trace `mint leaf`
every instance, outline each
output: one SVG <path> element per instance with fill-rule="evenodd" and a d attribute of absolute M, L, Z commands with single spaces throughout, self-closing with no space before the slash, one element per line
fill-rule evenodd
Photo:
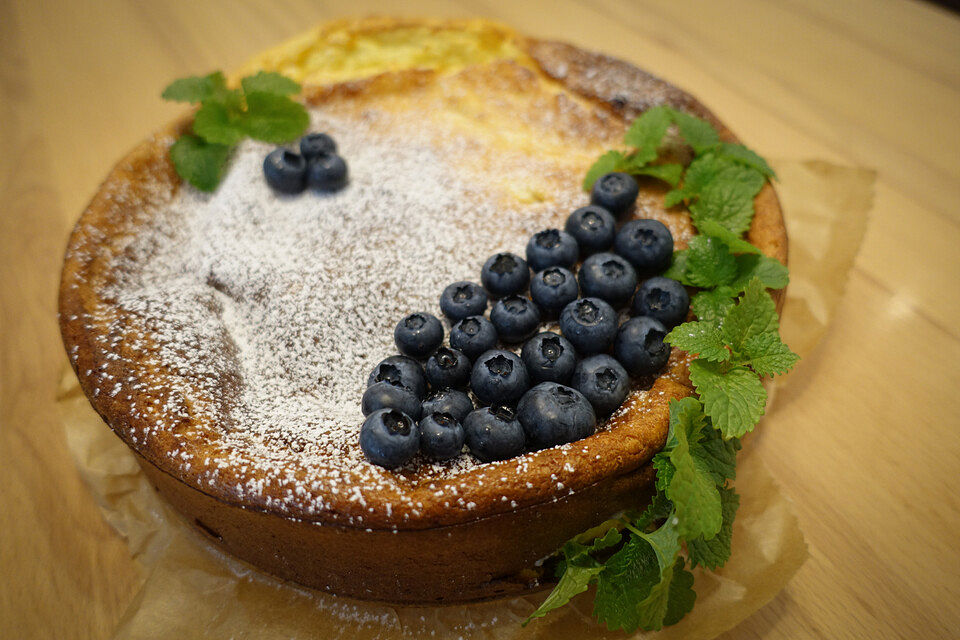
<path fill-rule="evenodd" d="M 162 93 L 162 99 L 190 103 L 204 102 L 210 100 L 222 100 L 228 91 L 223 73 L 218 71 L 205 76 L 194 76 L 178 79 L 166 87 Z"/>
<path fill-rule="evenodd" d="M 629 172 L 636 175 L 644 175 L 653 177 L 664 181 L 672 186 L 676 186 L 679 181 L 683 171 L 683 166 L 679 164 L 674 164 L 649 165 L 638 168 L 629 167 Z"/>
<path fill-rule="evenodd" d="M 594 616 L 611 629 L 623 629 L 629 633 L 635 631 L 640 624 L 638 604 L 648 596 L 654 586 L 660 582 L 660 567 L 656 556 L 649 544 L 644 540 L 636 536 L 632 536 L 619 551 L 609 558 L 598 577 L 596 594 L 594 600 Z"/>
<path fill-rule="evenodd" d="M 787 345 L 783 343 L 777 331 L 751 336 L 746 339 L 743 345 L 743 350 L 748 360 L 748 364 L 761 376 L 771 376 L 785 373 L 791 369 L 799 359 L 798 355 L 791 351 Z"/>
<path fill-rule="evenodd" d="M 592 166 L 588 169 L 583 182 L 583 189 L 587 191 L 591 190 L 597 179 L 606 174 L 620 169 L 626 163 L 626 157 L 622 152 L 616 151 L 608 151 L 597 159 Z"/>
<path fill-rule="evenodd" d="M 666 194 L 665 199 L 665 206 L 669 207 L 694 198 L 698 197 L 701 191 L 730 163 L 725 162 L 712 153 L 694 159 L 687 169 L 682 186 Z"/>
<path fill-rule="evenodd" d="M 736 366 L 724 372 L 725 364 L 713 363 L 701 360 L 694 360 L 689 367 L 690 377 L 699 394 L 705 410 L 715 427 L 719 429 L 725 438 L 740 437 L 753 429 L 764 412 L 767 395 L 756 373 L 742 366 Z M 668 497 L 677 502 L 668 492 Z"/>
<path fill-rule="evenodd" d="M 713 126 L 705 120 L 679 110 L 672 110 L 673 118 L 681 135 L 694 150 L 699 155 L 719 143 L 719 137 Z"/>
<path fill-rule="evenodd" d="M 669 403 L 669 423 L 667 440 L 663 453 L 668 456 L 670 450 L 675 448 L 681 442 L 680 438 L 684 437 L 684 441 L 695 441 L 699 439 L 701 430 L 705 427 L 706 422 L 701 403 L 694 397 L 686 397 L 678 400 L 672 399 Z"/>
<path fill-rule="evenodd" d="M 701 291 L 695 294 L 691 299 L 691 308 L 698 319 L 708 322 L 720 324 L 729 311 L 735 304 L 733 298 L 738 292 L 727 286 L 721 286 L 714 289 Z"/>
<path fill-rule="evenodd" d="M 710 361 L 720 362 L 729 360 L 731 356 L 721 338 L 720 331 L 715 323 L 704 321 L 685 322 L 677 326 L 665 336 L 665 341 L 673 346 Z"/>
<path fill-rule="evenodd" d="M 739 254 L 747 253 L 760 254 L 760 250 L 742 238 L 714 220 L 707 219 L 701 221 L 701 226 L 698 230 L 703 234 L 717 238 L 723 241 L 728 247 L 732 253 Z"/>
<path fill-rule="evenodd" d="M 709 472 L 718 486 L 724 486 L 727 480 L 733 480 L 736 475 L 736 456 L 741 447 L 739 439 L 735 438 L 724 439 L 719 431 L 713 428 L 703 429 L 703 437 L 691 451 L 691 455 L 696 458 L 701 467 Z"/>
<path fill-rule="evenodd" d="M 209 192 L 214 190 L 219 183 L 232 147 L 226 145 L 209 143 L 196 136 L 187 134 L 180 137 L 170 148 L 171 159 L 178 174 L 199 190 Z"/>
<path fill-rule="evenodd" d="M 696 594 L 693 589 L 694 579 L 693 574 L 685 569 L 685 563 L 683 558 L 679 557 L 673 568 L 673 573 L 669 588 L 668 602 L 663 621 L 663 626 L 669 626 L 677 623 L 688 613 L 692 610 L 696 599 Z"/>
<path fill-rule="evenodd" d="M 687 278 L 686 273 L 688 258 L 688 251 L 685 249 L 676 251 L 672 255 L 670 267 L 662 274 L 665 277 L 677 280 L 683 284 L 692 286 L 692 284 Z"/>
<path fill-rule="evenodd" d="M 672 506 L 662 489 L 657 490 L 646 509 L 634 518 L 632 523 L 637 529 L 644 530 L 655 522 L 666 518 L 672 510 Z M 658 453 L 654 460 L 654 465 L 657 470 L 657 479 L 658 487 L 662 476 L 664 479 L 664 487 L 669 484 L 668 474 L 672 478 L 673 467 L 667 456 L 663 456 L 658 467 L 657 459 Z"/>
<path fill-rule="evenodd" d="M 697 235 L 690 240 L 687 251 L 685 269 L 685 278 L 690 284 L 700 287 L 712 287 L 729 283 L 736 276 L 736 263 L 734 257 L 723 242 L 709 236 Z"/>
<path fill-rule="evenodd" d="M 296 94 L 301 90 L 300 84 L 276 72 L 270 72 L 260 71 L 256 74 L 242 79 L 241 84 L 243 89 L 246 94 L 257 92 L 269 93 L 278 96 L 286 96 Z"/>
<path fill-rule="evenodd" d="M 193 125 L 193 131 L 207 142 L 226 145 L 234 145 L 245 137 L 242 120 L 242 114 L 232 113 L 223 103 L 208 101 L 197 111 Z"/>
<path fill-rule="evenodd" d="M 736 255 L 737 273 L 730 286 L 739 292 L 745 290 L 752 279 L 757 278 L 767 289 L 781 289 L 789 284 L 789 270 L 776 259 L 761 255 L 752 255 Z"/>
<path fill-rule="evenodd" d="M 754 198 L 764 183 L 764 178 L 759 172 L 739 165 L 728 164 L 714 176 L 697 194 L 697 200 L 689 207 L 694 224 L 699 228 L 705 220 L 713 220 L 736 234 L 741 234 L 749 228 L 754 214 Z"/>
<path fill-rule="evenodd" d="M 776 312 L 775 304 L 760 281 L 754 278 L 747 286 L 745 291 L 737 303 L 727 314 L 722 324 L 721 333 L 724 340 L 738 356 L 742 353 L 747 339 L 763 333 L 776 332 L 778 328 L 778 318 Z"/>
<path fill-rule="evenodd" d="M 687 541 L 687 548 L 692 567 L 702 565 L 712 570 L 722 567 L 731 555 L 732 527 L 739 504 L 739 495 L 731 488 L 720 488 L 723 523 L 718 534 L 711 539 L 697 538 Z"/>
<path fill-rule="evenodd" d="M 663 450 L 654 456 L 652 463 L 657 474 L 656 481 L 656 486 L 658 491 L 665 492 L 672 478 L 674 472 L 674 468 L 668 456 L 668 449 L 674 445 L 668 439 L 668 443 Z"/>
<path fill-rule="evenodd" d="M 309 123 L 309 117 L 304 106 L 288 98 L 264 92 L 253 92 L 246 96 L 248 111 L 244 124 L 248 135 L 255 139 L 278 144 L 290 141 L 302 133 Z"/>
<path fill-rule="evenodd" d="M 725 158 L 732 160 L 758 171 L 767 178 L 776 178 L 776 174 L 766 161 L 760 156 L 743 145 L 725 142 L 722 142 L 718 150 L 718 154 Z"/>
<path fill-rule="evenodd" d="M 671 400 L 670 405 L 670 427 L 667 444 L 670 449 L 667 454 L 675 470 L 666 490 L 666 495 L 674 505 L 677 533 L 685 539 L 698 536 L 712 537 L 720 530 L 721 521 L 720 498 L 714 481 L 709 471 L 691 455 L 691 448 L 695 447 L 700 438 L 704 423 L 700 402 L 692 398 L 686 398 L 680 401 Z M 691 364 L 691 372 L 694 365 L 702 361 L 696 360 Z"/>
<path fill-rule="evenodd" d="M 671 122 L 671 111 L 669 107 L 657 106 L 649 109 L 634 120 L 624 137 L 624 143 L 637 149 L 631 157 L 637 167 L 657 159 L 658 155 L 657 150 Z"/>

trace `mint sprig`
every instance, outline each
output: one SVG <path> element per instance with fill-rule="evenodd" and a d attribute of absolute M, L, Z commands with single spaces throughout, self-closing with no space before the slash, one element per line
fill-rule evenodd
<path fill-rule="evenodd" d="M 285 143 L 301 135 L 309 123 L 309 117 L 304 106 L 288 97 L 300 92 L 299 84 L 277 73 L 261 71 L 254 75 L 243 78 L 239 89 L 230 89 L 222 72 L 218 71 L 205 76 L 196 76 L 178 79 L 166 87 L 161 96 L 167 100 L 200 104 L 192 125 L 193 134 L 182 135 L 172 146 L 170 152 L 175 169 L 182 178 L 200 190 L 209 192 L 215 190 L 221 179 L 232 151 L 241 140 L 247 137 L 277 144 Z"/>
<path fill-rule="evenodd" d="M 667 276 L 700 290 L 691 297 L 691 308 L 697 320 L 676 326 L 664 341 L 695 356 L 688 368 L 697 395 L 670 402 L 669 430 L 665 446 L 651 461 L 656 473 L 656 493 L 644 512 L 622 514 L 619 523 L 591 542 L 576 538 L 560 549 L 560 583 L 524 624 L 559 607 L 595 583 L 594 616 L 613 630 L 656 630 L 679 621 L 694 606 L 693 575 L 686 566 L 717 570 L 730 558 L 734 519 L 740 503 L 733 486 L 741 436 L 752 430 L 764 412 L 767 395 L 760 378 L 787 372 L 799 358 L 781 341 L 776 307 L 767 290 L 785 287 L 789 280 L 788 270 L 780 262 L 768 257 L 742 237 L 754 215 L 753 200 L 768 179 L 776 177 L 764 159 L 744 146 L 723 141 L 709 122 L 663 105 L 650 109 L 634 121 L 624 138 L 628 150 L 607 152 L 589 169 L 583 185 L 588 190 L 601 175 L 613 171 L 658 177 L 677 187 L 665 195 L 665 206 L 686 205 L 699 232 L 684 250 L 675 252 Z M 689 167 L 664 163 L 658 151 L 672 128 L 695 152 Z"/>

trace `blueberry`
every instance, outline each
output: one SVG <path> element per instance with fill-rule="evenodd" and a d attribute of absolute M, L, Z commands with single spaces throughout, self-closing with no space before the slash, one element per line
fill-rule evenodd
<path fill-rule="evenodd" d="M 663 340 L 668 330 L 656 319 L 640 315 L 629 320 L 622 325 L 618 331 L 614 345 L 614 352 L 615 356 L 631 374 L 637 376 L 654 374 L 661 370 L 667 362 L 671 349 Z"/>
<path fill-rule="evenodd" d="M 547 229 L 537 233 L 530 238 L 526 247 L 526 258 L 531 269 L 535 272 L 554 266 L 558 266 L 570 269 L 576 264 L 579 254 L 579 249 L 576 241 L 573 236 L 566 232 L 555 229 Z"/>
<path fill-rule="evenodd" d="M 418 312 L 407 316 L 399 322 L 394 331 L 395 342 L 398 348 L 403 354 L 416 359 L 422 359 L 426 357 L 439 347 L 443 340 L 444 331 L 442 325 L 438 319 L 430 313 Z"/>
<path fill-rule="evenodd" d="M 420 443 L 419 429 L 411 417 L 395 409 L 384 409 L 371 413 L 363 423 L 360 433 L 360 446 L 365 456 L 371 463 L 388 468 L 399 467 L 412 459 L 418 451 Z"/>
<path fill-rule="evenodd" d="M 540 312 L 538 308 L 530 299 L 516 295 L 511 295 L 497 301 L 491 310 L 490 319 L 501 340 L 508 343 L 515 343 L 523 341 L 535 332 L 540 322 Z"/>
<path fill-rule="evenodd" d="M 572 272 L 562 267 L 550 267 L 535 274 L 530 284 L 530 294 L 533 301 L 550 316 L 554 317 L 570 302 L 576 299 L 579 293 L 578 284 Z"/>
<path fill-rule="evenodd" d="M 519 356 L 509 351 L 495 349 L 486 352 L 479 357 L 474 364 L 471 375 L 471 387 L 474 393 L 481 402 L 485 404 L 499 403 L 504 404 L 511 404 L 517 401 L 529 387 L 529 376 Z"/>
<path fill-rule="evenodd" d="M 461 452 L 465 439 L 465 432 L 460 422 L 450 414 L 440 412 L 427 415 L 419 422 L 420 438 L 420 450 L 429 457 L 436 460 L 447 460 L 457 457 Z"/>
<path fill-rule="evenodd" d="M 294 194 L 302 192 L 305 187 L 305 180 L 307 164 L 305 160 L 301 155 L 283 148 L 277 148 L 265 157 L 263 165 L 264 175 L 269 186 L 276 191 L 287 194 Z"/>
<path fill-rule="evenodd" d="M 599 253 L 591 256 L 584 261 L 578 273 L 579 286 L 584 296 L 601 298 L 615 307 L 620 307 L 625 305 L 633 295 L 637 285 L 637 277 L 634 268 L 624 258 L 612 253 Z"/>
<path fill-rule="evenodd" d="M 340 189 L 347 183 L 348 171 L 347 164 L 341 156 L 334 154 L 323 154 L 309 161 L 307 168 L 307 184 L 314 189 L 324 191 L 335 191 Z"/>
<path fill-rule="evenodd" d="M 414 419 L 419 419 L 421 410 L 420 401 L 408 388 L 383 381 L 370 385 L 363 394 L 361 402 L 362 411 L 365 416 L 379 410 L 387 408 L 399 410 Z"/>
<path fill-rule="evenodd" d="M 595 355 L 581 361 L 576 368 L 573 376 L 571 385 L 586 397 L 590 402 L 599 418 L 606 418 L 616 410 L 624 401 L 629 391 L 629 378 L 626 370 L 616 359 L 607 355 Z"/>
<path fill-rule="evenodd" d="M 553 332 L 542 332 L 528 340 L 524 345 L 521 351 L 521 357 L 532 383 L 549 382 L 554 382 L 566 384 L 570 379 L 577 362 L 576 354 L 573 346 L 567 339 Z"/>
<path fill-rule="evenodd" d="M 463 423 L 467 444 L 472 454 L 484 462 L 507 459 L 523 454 L 525 447 L 525 438 L 524 431 L 513 410 L 504 406 L 481 408 L 470 413 Z"/>
<path fill-rule="evenodd" d="M 628 174 L 619 172 L 611 172 L 602 176 L 595 182 L 591 192 L 591 204 L 603 207 L 615 216 L 620 216 L 633 206 L 639 193 L 639 187 L 635 179 Z"/>
<path fill-rule="evenodd" d="M 518 405 L 517 416 L 524 430 L 528 447 L 535 449 L 541 449 L 579 440 L 593 434 L 596 426 L 596 417 L 591 404 L 583 394 L 572 388 L 553 382 L 543 382 L 532 388 L 523 396 Z"/>
<path fill-rule="evenodd" d="M 466 386 L 469 380 L 471 372 L 471 363 L 465 354 L 459 350 L 441 347 L 426 361 L 425 370 L 427 379 L 433 389 L 452 388 L 457 388 Z"/>
<path fill-rule="evenodd" d="M 660 273 L 667 269 L 670 265 L 674 246 L 673 238 L 669 229 L 659 221 L 650 219 L 639 219 L 629 221 L 623 225 L 615 237 L 614 246 L 615 251 L 626 259 L 643 275 L 650 275 Z"/>
<path fill-rule="evenodd" d="M 488 259 L 483 266 L 481 273 L 481 280 L 484 287 L 495 297 L 500 297 L 518 293 L 524 290 L 528 285 L 530 276 L 527 262 L 515 254 L 505 252 L 496 254 Z"/>
<path fill-rule="evenodd" d="M 299 144 L 301 154 L 308 160 L 324 155 L 337 154 L 337 146 L 332 137 L 325 133 L 318 133 L 305 134 L 300 140 Z"/>
<path fill-rule="evenodd" d="M 479 284 L 466 281 L 460 281 L 449 285 L 444 289 L 440 297 L 440 307 L 442 311 L 453 323 L 470 316 L 482 315 L 486 309 L 488 300 L 487 294 Z"/>
<path fill-rule="evenodd" d="M 565 228 L 577 241 L 582 255 L 588 255 L 600 251 L 606 251 L 612 246 L 616 230 L 614 217 L 611 213 L 602 207 L 592 205 L 577 209 L 568 217 Z"/>
<path fill-rule="evenodd" d="M 450 333 L 450 346 L 466 354 L 469 359 L 473 360 L 486 351 L 495 348 L 498 338 L 496 330 L 491 322 L 483 316 L 478 315 L 465 318 L 454 325 Z"/>
<path fill-rule="evenodd" d="M 467 394 L 462 391 L 448 388 L 436 392 L 426 399 L 421 405 L 422 411 L 422 415 L 426 416 L 432 413 L 444 413 L 449 414 L 461 423 L 465 418 L 474 408 L 473 403 Z"/>
<path fill-rule="evenodd" d="M 396 355 L 382 360 L 374 369 L 369 376 L 367 385 L 370 386 L 378 382 L 385 381 L 395 385 L 400 385 L 408 389 L 418 398 L 422 398 L 425 394 L 427 385 L 424 370 L 418 362 L 406 356 Z"/>
<path fill-rule="evenodd" d="M 675 280 L 663 277 L 654 277 L 645 281 L 640 287 L 635 296 L 632 307 L 632 311 L 634 315 L 651 317 L 661 322 L 668 330 L 686 319 L 690 302 L 689 295 L 683 285 Z"/>
<path fill-rule="evenodd" d="M 606 302 L 598 298 L 581 298 L 570 303 L 564 308 L 560 316 L 560 327 L 563 334 L 573 345 L 578 353 L 585 355 L 604 352 L 608 351 L 612 345 L 617 331 L 617 315 L 614 309 Z"/>

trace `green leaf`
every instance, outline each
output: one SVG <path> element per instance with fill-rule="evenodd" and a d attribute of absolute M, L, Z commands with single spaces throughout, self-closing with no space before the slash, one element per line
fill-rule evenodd
<path fill-rule="evenodd" d="M 721 286 L 714 289 L 701 291 L 695 294 L 691 299 L 691 308 L 698 319 L 708 322 L 719 324 L 735 304 L 733 298 L 738 292 L 727 286 Z"/>
<path fill-rule="evenodd" d="M 683 171 L 683 165 L 671 163 L 669 164 L 649 165 L 639 168 L 631 168 L 630 173 L 637 175 L 644 175 L 653 177 L 664 181 L 672 186 L 676 186 L 679 181 Z"/>
<path fill-rule="evenodd" d="M 692 286 L 692 284 L 688 279 L 686 274 L 688 258 L 688 250 L 678 250 L 673 253 L 670 267 L 661 275 L 678 281 L 683 284 Z"/>
<path fill-rule="evenodd" d="M 249 136 L 256 139 L 277 144 L 287 142 L 299 136 L 305 130 L 309 123 L 309 117 L 304 106 L 288 98 L 264 92 L 253 92 L 246 95 L 248 111 L 245 121 L 245 127 Z"/>
<path fill-rule="evenodd" d="M 718 154 L 724 157 L 749 167 L 758 171 L 767 178 L 776 178 L 776 174 L 766 161 L 760 156 L 745 146 L 738 144 L 722 142 L 718 150 Z"/>
<path fill-rule="evenodd" d="M 723 522 L 719 533 L 711 539 L 697 538 L 687 541 L 687 548 L 692 567 L 702 565 L 712 570 L 722 567 L 731 555 L 732 528 L 739 504 L 739 496 L 732 488 L 720 488 Z"/>
<path fill-rule="evenodd" d="M 171 159 L 178 174 L 199 190 L 210 192 L 214 190 L 219 183 L 231 150 L 231 146 L 209 143 L 194 135 L 182 135 L 170 148 Z"/>
<path fill-rule="evenodd" d="M 718 486 L 724 486 L 727 480 L 733 480 L 736 475 L 736 456 L 741 447 L 739 439 L 735 438 L 724 439 L 719 431 L 713 428 L 703 429 L 703 438 L 691 449 L 691 453 L 702 467 L 709 472 Z"/>
<path fill-rule="evenodd" d="M 668 516 L 663 524 L 657 529 L 651 533 L 645 533 L 639 536 L 647 541 L 657 558 L 662 575 L 672 566 L 680 550 L 680 541 L 676 527 L 676 519 Z"/>
<path fill-rule="evenodd" d="M 685 270 L 685 277 L 692 285 L 700 287 L 711 287 L 727 284 L 736 276 L 736 263 L 734 257 L 723 242 L 709 236 L 697 235 L 690 240 L 687 251 Z"/>
<path fill-rule="evenodd" d="M 685 564 L 684 559 L 680 556 L 673 568 L 673 573 L 669 588 L 668 603 L 666 612 L 663 619 L 663 625 L 668 626 L 676 624 L 688 613 L 692 610 L 696 599 L 696 594 L 693 589 L 694 579 L 693 574 L 684 568 Z"/>
<path fill-rule="evenodd" d="M 624 142 L 628 145 L 636 148 L 633 158 L 638 166 L 649 163 L 658 157 L 657 150 L 671 122 L 671 111 L 668 107 L 658 106 L 649 109 L 634 120 L 624 137 Z"/>
<path fill-rule="evenodd" d="M 652 524 L 667 517 L 672 510 L 672 506 L 662 489 L 658 488 L 647 508 L 633 519 L 632 523 L 637 529 L 644 530 Z M 657 458 L 662 454 L 657 454 L 654 459 L 654 465 L 658 472 L 657 483 L 659 487 L 662 478 L 664 487 L 668 485 L 674 469 L 668 458 L 664 454 L 658 466 Z"/>
<path fill-rule="evenodd" d="M 606 174 L 620 169 L 626 163 L 626 157 L 622 152 L 616 151 L 608 151 L 597 159 L 592 166 L 588 169 L 583 182 L 583 189 L 587 191 L 591 190 L 597 179 Z"/>
<path fill-rule="evenodd" d="M 673 504 L 677 521 L 676 526 L 678 534 L 685 539 L 698 536 L 711 537 L 719 531 L 721 523 L 720 500 L 716 485 L 708 470 L 691 455 L 691 448 L 695 447 L 700 438 L 704 424 L 701 403 L 690 397 L 680 401 L 671 400 L 670 405 L 671 418 L 667 444 L 669 458 L 675 470 L 665 493 Z M 691 373 L 694 365 L 703 361 L 695 360 L 691 365 Z"/>
<path fill-rule="evenodd" d="M 673 476 L 675 470 L 669 458 L 667 449 L 673 445 L 668 441 L 665 449 L 654 456 L 652 463 L 657 473 L 656 484 L 658 491 L 665 492 Z"/>
<path fill-rule="evenodd" d="M 681 203 L 686 199 L 686 194 L 683 189 L 674 189 L 665 194 L 664 199 L 664 208 L 670 208 L 676 206 Z"/>
<path fill-rule="evenodd" d="M 783 343 L 777 331 L 751 336 L 746 339 L 743 346 L 743 350 L 747 358 L 747 363 L 761 376 L 770 376 L 783 374 L 790 370 L 799 359 L 798 355 L 791 351 L 787 345 Z"/>
<path fill-rule="evenodd" d="M 701 226 L 698 230 L 703 234 L 717 238 L 723 241 L 728 247 L 732 253 L 739 254 L 747 253 L 760 254 L 760 250 L 736 234 L 732 232 L 715 220 L 706 219 L 701 221 Z"/>
<path fill-rule="evenodd" d="M 756 278 L 751 280 L 737 304 L 727 313 L 721 328 L 721 334 L 727 345 L 731 347 L 735 356 L 739 355 L 743 352 L 745 340 L 760 334 L 778 331 L 778 318 L 776 312 L 775 304 L 760 281 Z"/>
<path fill-rule="evenodd" d="M 669 410 L 669 422 L 667 442 L 664 448 L 664 453 L 668 454 L 673 449 L 681 442 L 681 435 L 686 442 L 699 440 L 701 430 L 705 427 L 706 421 L 701 403 L 694 397 L 686 397 L 678 400 L 671 399 L 668 406 Z"/>
<path fill-rule="evenodd" d="M 241 81 L 242 88 L 246 94 L 257 92 L 269 93 L 278 96 L 284 96 L 297 94 L 301 89 L 300 85 L 296 82 L 276 72 L 271 72 L 259 71 L 257 74 L 243 78 Z"/>
<path fill-rule="evenodd" d="M 665 341 L 673 346 L 704 359 L 717 362 L 730 360 L 731 354 L 722 341 L 719 328 L 715 323 L 704 321 L 685 322 L 677 326 L 665 336 Z"/>
<path fill-rule="evenodd" d="M 243 127 L 242 114 L 234 113 L 221 103 L 208 101 L 197 111 L 193 125 L 193 131 L 207 142 L 232 146 L 244 138 L 246 134 Z"/>
<path fill-rule="evenodd" d="M 754 213 L 754 198 L 764 183 L 764 177 L 755 170 L 732 164 L 728 164 L 697 192 L 697 201 L 689 206 L 694 224 L 699 228 L 707 220 L 713 220 L 737 235 L 749 229 Z"/>
<path fill-rule="evenodd" d="M 726 438 L 742 436 L 753 429 L 764 412 L 767 395 L 757 374 L 743 366 L 736 366 L 724 372 L 725 365 L 695 359 L 689 366 L 691 380 L 700 396 L 705 411 L 714 425 Z M 675 502 L 675 498 L 668 493 L 668 497 Z"/>
<path fill-rule="evenodd" d="M 768 289 L 781 289 L 789 284 L 789 270 L 777 260 L 766 256 L 750 254 L 752 255 L 736 255 L 737 273 L 730 286 L 738 292 L 745 290 L 752 279 L 757 278 Z"/>
<path fill-rule="evenodd" d="M 648 542 L 636 536 L 631 536 L 625 545 L 607 561 L 603 570 L 598 577 L 596 594 L 594 600 L 594 616 L 611 629 L 622 629 L 630 633 L 636 630 L 640 624 L 638 605 L 648 596 L 655 585 L 659 584 L 661 572 L 657 558 Z"/>
<path fill-rule="evenodd" d="M 699 155 L 719 143 L 719 137 L 713 126 L 705 120 L 679 110 L 673 110 L 673 119 L 676 124 L 681 135 L 694 150 Z"/>
<path fill-rule="evenodd" d="M 162 99 L 181 102 L 196 103 L 211 100 L 223 100 L 228 92 L 225 78 L 222 72 L 218 71 L 205 76 L 193 76 L 175 80 L 165 88 L 162 94 Z"/>

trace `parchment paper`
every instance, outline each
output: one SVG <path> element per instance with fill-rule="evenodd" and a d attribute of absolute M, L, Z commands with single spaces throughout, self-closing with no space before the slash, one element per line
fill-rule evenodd
<path fill-rule="evenodd" d="M 624 638 L 625 633 L 608 631 L 591 619 L 591 593 L 583 594 L 570 605 L 522 629 L 520 623 L 547 593 L 467 606 L 405 607 L 362 602 L 331 596 L 277 580 L 221 552 L 198 534 L 154 492 L 128 449 L 94 413 L 69 369 L 64 376 L 59 400 L 68 444 L 80 471 L 96 497 L 108 522 L 125 538 L 142 575 L 142 585 L 115 632 L 117 639 L 196 638 L 306 638 L 383 639 L 421 637 L 514 640 L 533 638 L 585 639 Z M 840 167 L 817 161 L 780 161 L 773 164 L 781 180 L 776 186 L 786 213 L 790 242 L 791 279 L 782 324 L 785 340 L 802 356 L 809 355 L 830 322 L 865 231 L 875 175 L 869 170 Z M 696 569 L 697 607 L 679 624 L 657 633 L 637 633 L 633 638 L 709 639 L 731 628 L 772 599 L 782 589 L 807 557 L 806 545 L 789 503 L 747 441 L 739 462 L 736 486 L 742 500 L 734 528 L 732 559 L 717 573 Z"/>

